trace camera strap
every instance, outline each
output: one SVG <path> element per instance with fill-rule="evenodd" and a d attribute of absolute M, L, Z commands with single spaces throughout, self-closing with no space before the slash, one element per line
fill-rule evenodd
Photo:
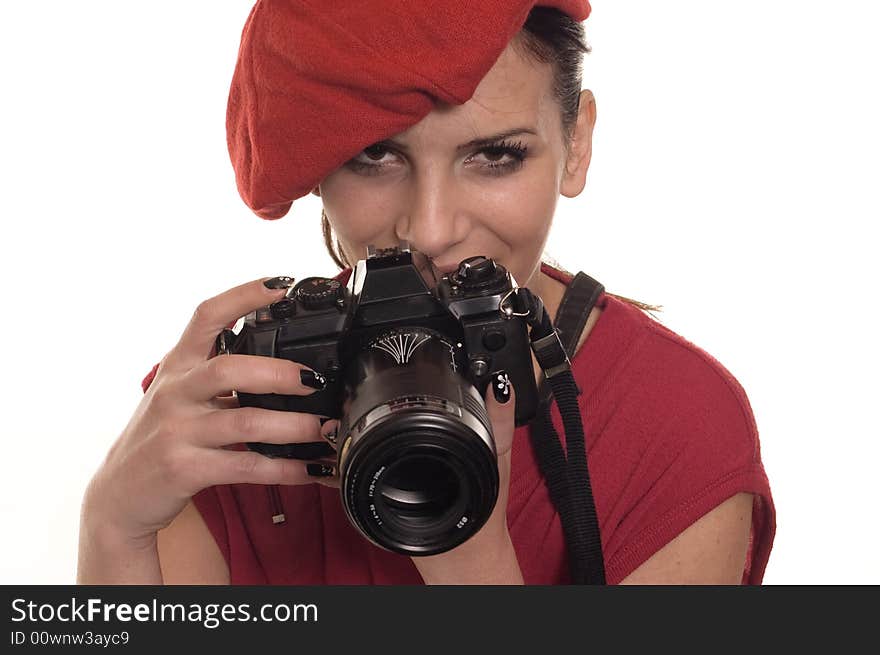
<path fill-rule="evenodd" d="M 570 363 L 590 313 L 604 289 L 603 285 L 580 271 L 567 287 L 557 312 L 555 325 L 551 324 L 548 314 L 539 298 L 525 290 L 524 302 L 529 311 L 532 347 L 539 365 L 544 372 L 539 387 L 540 398 L 536 418 L 530 423 L 530 439 L 541 471 L 546 481 L 551 500 L 559 513 L 569 553 L 571 578 L 574 584 L 605 585 L 605 570 L 598 523 L 587 464 L 584 430 L 577 397 L 580 393 L 570 367 Z M 551 420 L 552 393 L 561 415 L 566 437 L 566 453 Z"/>

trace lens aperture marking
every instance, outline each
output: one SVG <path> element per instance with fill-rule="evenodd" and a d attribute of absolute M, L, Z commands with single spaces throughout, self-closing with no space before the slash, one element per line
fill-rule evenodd
<path fill-rule="evenodd" d="M 442 345 L 449 355 L 449 364 L 453 372 L 458 372 L 456 361 L 456 348 L 461 349 L 462 343 L 454 344 L 437 334 L 430 331 L 416 330 L 411 332 L 399 331 L 390 332 L 370 343 L 369 347 L 386 353 L 392 357 L 396 364 L 401 365 L 409 364 L 415 352 L 430 341 L 436 342 L 438 346 Z"/>
<path fill-rule="evenodd" d="M 386 337 L 376 342 L 374 347 L 387 353 L 393 357 L 397 364 L 407 364 L 412 355 L 420 346 L 429 341 L 431 337 L 425 334 L 400 333 L 395 335 Z"/>
<path fill-rule="evenodd" d="M 423 333 L 397 333 L 380 339 L 373 344 L 374 347 L 387 353 L 392 356 L 397 364 L 408 364 L 412 355 L 418 348 L 431 339 L 431 336 Z"/>
<path fill-rule="evenodd" d="M 372 498 L 374 495 L 377 481 L 386 467 L 382 466 L 373 475 L 368 488 L 368 497 Z"/>

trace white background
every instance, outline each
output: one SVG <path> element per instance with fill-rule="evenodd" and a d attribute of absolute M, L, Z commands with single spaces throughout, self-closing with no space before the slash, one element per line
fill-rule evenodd
<path fill-rule="evenodd" d="M 877 322 L 878 118 L 878 10 L 864 1 L 744 0 L 740 2 L 597 0 L 586 30 L 594 53 L 586 57 L 584 85 L 597 95 L 598 119 L 588 186 L 578 199 L 562 199 L 547 252 L 571 270 L 586 270 L 610 291 L 665 306 L 662 322 L 717 357 L 746 388 L 759 426 L 764 459 L 778 511 L 778 533 L 764 581 L 771 584 L 879 583 L 877 508 Z M 174 343 L 199 301 L 258 276 L 326 274 L 335 271 L 320 242 L 318 198 L 298 200 L 288 218 L 270 223 L 253 216 L 238 197 L 224 139 L 226 95 L 250 1 L 93 2 L 5 2 L 0 9 L 0 190 L 2 293 L 2 425 L 0 583 L 69 583 L 74 582 L 79 504 L 84 486 L 137 405 L 142 377 Z"/>

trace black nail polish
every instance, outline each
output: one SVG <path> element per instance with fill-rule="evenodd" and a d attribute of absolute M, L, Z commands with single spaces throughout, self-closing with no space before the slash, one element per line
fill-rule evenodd
<path fill-rule="evenodd" d="M 331 457 L 336 455 L 336 452 L 330 444 L 324 441 L 318 442 L 308 442 L 291 444 L 291 450 L 295 449 L 295 458 L 305 460 L 316 459 L 324 457 Z"/>
<path fill-rule="evenodd" d="M 263 283 L 266 288 L 274 290 L 290 288 L 294 283 L 294 278 L 286 276 L 279 276 L 264 281 Z"/>
<path fill-rule="evenodd" d="M 495 400 L 501 404 L 505 404 L 510 398 L 510 382 L 509 377 L 506 371 L 502 370 L 492 374 L 491 379 L 490 377 Z"/>
<path fill-rule="evenodd" d="M 313 389 L 322 390 L 326 387 L 326 379 L 324 376 L 309 369 L 301 369 L 301 381 L 303 385 Z"/>
<path fill-rule="evenodd" d="M 306 468 L 308 475 L 316 477 L 328 477 L 334 475 L 334 467 L 328 464 L 314 463 L 308 463 Z"/>

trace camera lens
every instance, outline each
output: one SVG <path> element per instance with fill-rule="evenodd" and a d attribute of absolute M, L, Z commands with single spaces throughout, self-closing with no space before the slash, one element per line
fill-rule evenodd
<path fill-rule="evenodd" d="M 422 329 L 395 330 L 368 344 L 358 356 L 356 384 L 350 396 L 347 418 L 350 428 L 339 459 L 343 504 L 350 520 L 368 539 L 387 549 L 407 555 L 430 555 L 448 550 L 465 541 L 485 523 L 494 508 L 498 492 L 498 472 L 491 427 L 481 398 L 474 387 L 457 372 L 454 346 L 438 335 Z"/>
<path fill-rule="evenodd" d="M 379 490 L 379 497 L 389 511 L 393 511 L 400 521 L 420 526 L 430 524 L 442 515 L 460 499 L 461 485 L 457 475 L 448 465 L 439 458 L 422 455 L 410 455 L 390 465 Z"/>
<path fill-rule="evenodd" d="M 368 539 L 387 549 L 408 555 L 427 555 L 446 551 L 465 541 L 485 523 L 495 505 L 498 489 L 497 467 L 494 453 L 475 434 L 456 428 L 456 421 L 447 419 L 430 408 L 387 417 L 383 420 L 371 423 L 359 441 L 360 448 L 353 446 L 344 458 L 340 471 L 344 505 L 351 520 Z"/>

